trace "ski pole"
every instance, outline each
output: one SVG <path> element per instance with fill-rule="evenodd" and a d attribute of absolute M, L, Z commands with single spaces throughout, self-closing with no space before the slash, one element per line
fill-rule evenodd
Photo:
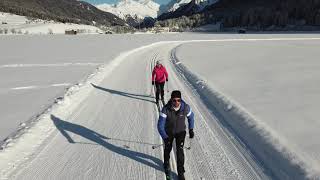
<path fill-rule="evenodd" d="M 156 97 L 156 93 L 157 89 L 155 84 L 153 87 L 154 91 L 154 97 Z"/>
<path fill-rule="evenodd" d="M 169 94 L 169 91 L 168 82 L 166 83 L 167 85 L 167 91 Z"/>
<path fill-rule="evenodd" d="M 150 96 L 152 96 L 152 91 L 153 87 L 151 88 L 150 89 Z M 152 86 L 153 86 L 153 85 L 152 84 Z"/>
<path fill-rule="evenodd" d="M 153 149 L 159 148 L 160 147 L 164 145 L 165 144 L 160 144 L 156 145 L 153 145 L 152 148 Z"/>

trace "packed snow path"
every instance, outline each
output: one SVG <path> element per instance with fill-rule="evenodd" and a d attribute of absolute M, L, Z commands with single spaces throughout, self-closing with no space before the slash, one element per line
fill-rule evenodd
<path fill-rule="evenodd" d="M 191 150 L 185 150 L 186 160 L 186 179 L 267 179 L 259 167 L 234 139 L 220 127 L 215 118 L 205 107 L 197 97 L 190 87 L 179 77 L 170 61 L 171 50 L 176 47 L 179 43 L 169 43 L 151 48 L 143 49 L 130 55 L 116 68 L 98 84 L 91 84 L 93 89 L 87 98 L 78 105 L 75 109 L 70 112 L 68 117 L 63 118 L 53 112 L 50 116 L 54 129 L 37 149 L 29 159 L 25 158 L 24 162 L 3 177 L 13 179 L 119 179 L 165 179 L 162 167 L 162 148 L 152 149 L 152 145 L 162 144 L 156 128 L 158 114 L 154 101 L 154 94 L 151 84 L 151 69 L 155 60 L 162 60 L 169 72 L 169 90 L 178 89 L 182 91 L 184 100 L 190 104 L 195 114 L 195 139 L 191 141 L 186 136 L 186 146 L 191 146 Z M 166 100 L 170 96 L 166 89 Z M 171 162 L 174 166 L 174 156 Z"/>

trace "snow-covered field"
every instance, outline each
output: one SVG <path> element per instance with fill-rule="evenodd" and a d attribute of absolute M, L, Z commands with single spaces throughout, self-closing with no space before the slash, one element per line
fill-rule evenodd
<path fill-rule="evenodd" d="M 30 119 L 31 120 L 49 106 L 55 99 L 63 94 L 66 88 L 77 83 L 93 72 L 96 67 L 102 64 L 110 62 L 121 53 L 135 48 L 155 42 L 172 39 L 173 40 L 191 39 L 196 36 L 199 39 L 208 39 L 211 35 L 185 35 L 181 34 L 163 35 L 149 35 L 138 34 L 134 35 L 111 35 L 69 36 L 62 35 L 46 36 L 0 36 L 0 47 L 1 51 L 0 64 L 0 76 L 1 82 L 0 96 L 4 101 L 0 102 L 0 109 L 1 119 L 0 136 L 1 141 L 13 131 L 17 129 L 19 125 Z"/>
<path fill-rule="evenodd" d="M 6 100 L 1 102 L 1 132 L 3 137 L 15 129 L 20 122 L 26 121 L 42 111 L 52 103 L 57 96 L 56 103 L 39 116 L 33 125 L 27 124 L 19 138 L 10 138 L 0 153 L 0 179 L 35 179 L 53 178 L 82 179 L 127 179 L 163 179 L 161 164 L 162 154 L 161 149 L 152 150 L 151 145 L 161 143 L 155 127 L 157 114 L 153 102 L 153 94 L 150 79 L 150 69 L 155 60 L 162 59 L 170 71 L 169 90 L 182 89 L 184 99 L 192 106 L 196 115 L 196 139 L 192 144 L 192 151 L 186 151 L 186 166 L 188 179 L 290 179 L 319 178 L 317 153 L 320 145 L 316 142 L 317 132 L 316 106 L 319 99 L 316 91 L 318 78 L 317 47 L 320 42 L 320 36 L 311 34 L 300 35 L 294 34 L 248 35 L 183 33 L 167 35 L 122 35 L 60 36 L 0 36 L 1 57 L 0 61 L 1 85 L 0 97 Z M 192 142 L 187 140 L 186 146 Z"/>
<path fill-rule="evenodd" d="M 102 32 L 100 29 L 94 26 L 74 24 L 70 23 L 62 23 L 51 21 L 46 21 L 38 19 L 35 19 L 31 20 L 24 16 L 22 16 L 6 13 L 0 12 L 0 35 L 3 34 L 64 34 L 66 30 L 77 30 L 85 34 L 89 34 L 92 33 L 94 34 Z"/>
<path fill-rule="evenodd" d="M 314 169 L 319 176 L 320 162 L 320 144 L 317 138 L 319 136 L 320 122 L 318 114 L 318 107 L 320 99 L 319 88 L 320 76 L 319 72 L 320 64 L 318 57 L 320 54 L 318 48 L 320 44 L 320 39 L 296 39 L 267 41 L 262 39 L 257 41 L 213 42 L 206 42 L 185 44 L 176 49 L 176 57 L 189 69 L 202 80 L 201 86 L 207 85 L 211 87 L 217 95 L 225 96 L 219 98 L 224 100 L 226 107 L 231 114 L 236 112 L 231 112 L 233 107 L 239 116 L 240 114 L 247 117 L 240 119 L 246 122 L 236 122 L 238 117 L 225 119 L 239 135 L 241 139 L 249 145 L 254 152 L 263 158 L 270 158 L 267 152 L 262 152 L 263 146 L 257 146 L 258 142 L 243 131 L 255 131 L 267 141 L 275 146 L 276 150 L 287 155 L 293 162 L 304 166 L 311 175 Z M 209 90 L 201 90 L 203 93 Z M 246 126 L 249 129 L 241 129 Z M 193 52 L 196 48 L 197 52 Z"/>

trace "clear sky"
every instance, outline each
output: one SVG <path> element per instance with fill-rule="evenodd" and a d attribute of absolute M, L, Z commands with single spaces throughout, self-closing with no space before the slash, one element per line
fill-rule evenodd
<path fill-rule="evenodd" d="M 82 0 L 88 2 L 95 5 L 98 4 L 108 3 L 109 4 L 114 4 L 120 0 Z M 171 0 L 152 0 L 159 4 L 165 4 L 169 2 Z"/>

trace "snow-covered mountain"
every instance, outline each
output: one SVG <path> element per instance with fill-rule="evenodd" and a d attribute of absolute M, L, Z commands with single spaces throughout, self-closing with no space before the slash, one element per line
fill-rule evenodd
<path fill-rule="evenodd" d="M 150 17 L 155 18 L 157 17 L 160 5 L 156 3 L 151 0 L 122 0 L 115 4 L 111 4 L 113 5 L 108 4 L 104 4 L 98 5 L 96 7 L 101 10 L 114 14 L 123 19 L 126 19 L 126 16 L 129 15 L 134 18 L 144 19 L 146 17 Z"/>
<path fill-rule="evenodd" d="M 191 2 L 191 0 L 171 0 L 168 4 L 161 6 L 160 9 L 161 13 L 171 12 L 174 11 L 183 5 L 185 5 Z"/>
<path fill-rule="evenodd" d="M 0 0 L 0 11 L 3 12 L 11 13 L 23 16 L 33 17 L 33 18 L 58 21 L 63 23 L 67 22 L 70 23 L 85 24 L 89 24 L 93 25 L 96 23 L 99 25 L 112 26 L 117 25 L 124 26 L 125 22 L 121 19 L 110 13 L 101 11 L 92 5 L 86 2 L 77 0 L 57 0 L 53 1 L 49 0 Z"/>
<path fill-rule="evenodd" d="M 162 13 L 172 12 L 176 10 L 182 6 L 189 4 L 192 0 L 171 0 L 168 4 L 160 7 L 160 11 L 162 15 Z M 199 7 L 200 10 L 207 6 L 215 3 L 219 1 L 217 0 L 195 0 L 195 4 Z"/>

